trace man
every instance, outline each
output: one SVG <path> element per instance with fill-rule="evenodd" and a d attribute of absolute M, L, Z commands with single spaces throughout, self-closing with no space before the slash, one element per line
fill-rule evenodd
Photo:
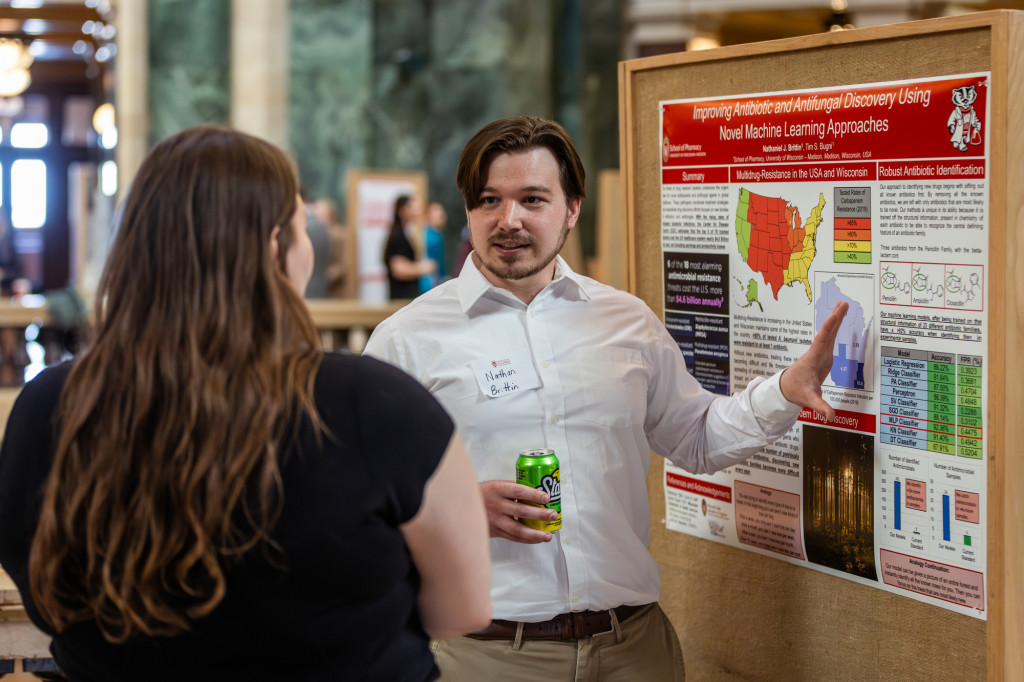
<path fill-rule="evenodd" d="M 303 296 L 308 299 L 318 299 L 327 298 L 328 292 L 328 286 L 327 271 L 330 264 L 330 253 L 329 226 L 319 218 L 315 209 L 315 203 L 302 188 L 300 192 L 304 207 L 307 223 L 307 233 L 313 245 L 314 263 L 312 274 Z"/>
<path fill-rule="evenodd" d="M 557 123 L 519 116 L 488 124 L 465 145 L 456 179 L 465 204 L 473 251 L 458 277 L 429 292 L 378 326 L 365 351 L 400 366 L 422 382 L 452 413 L 470 454 L 485 500 L 491 533 L 493 624 L 481 632 L 434 645 L 443 680 L 683 680 L 682 654 L 675 632 L 656 603 L 660 586 L 659 568 L 647 549 L 650 523 L 646 483 L 651 449 L 693 473 L 711 472 L 742 461 L 791 428 L 803 404 L 832 417 L 833 411 L 821 397 L 820 384 L 831 365 L 834 339 L 846 307 L 837 307 L 807 353 L 782 374 L 756 381 L 734 398 L 716 397 L 702 389 L 686 371 L 683 356 L 659 319 L 639 299 L 573 273 L 557 254 L 577 221 L 584 192 L 584 171 L 570 137 Z M 552 448 L 560 460 L 562 529 L 556 534 L 524 527 L 516 518 L 548 519 L 555 513 L 523 502 L 546 503 L 548 495 L 511 481 L 518 452 L 535 448 Z"/>

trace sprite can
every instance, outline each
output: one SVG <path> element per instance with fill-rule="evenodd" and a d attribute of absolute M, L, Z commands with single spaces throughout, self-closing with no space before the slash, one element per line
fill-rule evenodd
<path fill-rule="evenodd" d="M 521 452 L 516 460 L 516 482 L 548 493 L 550 501 L 545 505 L 522 501 L 524 503 L 553 510 L 558 513 L 557 519 L 551 520 L 519 519 L 522 523 L 532 528 L 545 531 L 558 531 L 562 526 L 559 462 L 553 450 L 547 449 L 534 449 Z"/>

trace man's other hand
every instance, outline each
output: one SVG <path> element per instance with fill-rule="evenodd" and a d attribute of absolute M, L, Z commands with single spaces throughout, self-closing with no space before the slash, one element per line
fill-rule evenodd
<path fill-rule="evenodd" d="M 557 517 L 557 512 L 546 508 L 523 503 L 531 502 L 543 505 L 549 501 L 549 495 L 539 490 L 510 481 L 500 480 L 492 480 L 479 483 L 484 501 L 491 538 L 503 538 L 511 541 L 529 544 L 548 542 L 553 538 L 550 532 L 533 529 L 521 523 L 516 517 L 547 521 Z"/>

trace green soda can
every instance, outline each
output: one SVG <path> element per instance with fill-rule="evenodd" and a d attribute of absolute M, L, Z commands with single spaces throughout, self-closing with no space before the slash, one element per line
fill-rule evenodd
<path fill-rule="evenodd" d="M 547 449 L 534 449 L 521 452 L 516 460 L 516 482 L 549 493 L 549 504 L 541 505 L 530 502 L 523 503 L 554 510 L 558 513 L 557 518 L 552 521 L 528 519 L 520 519 L 521 523 L 535 529 L 546 531 L 558 531 L 562 525 L 559 462 L 553 450 Z"/>

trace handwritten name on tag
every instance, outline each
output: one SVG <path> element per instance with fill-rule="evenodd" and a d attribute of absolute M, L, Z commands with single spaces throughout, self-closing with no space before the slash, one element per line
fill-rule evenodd
<path fill-rule="evenodd" d="M 493 398 L 498 398 L 522 391 L 537 388 L 541 385 L 528 350 L 518 350 L 475 361 L 471 365 L 479 386 L 484 395 Z"/>

